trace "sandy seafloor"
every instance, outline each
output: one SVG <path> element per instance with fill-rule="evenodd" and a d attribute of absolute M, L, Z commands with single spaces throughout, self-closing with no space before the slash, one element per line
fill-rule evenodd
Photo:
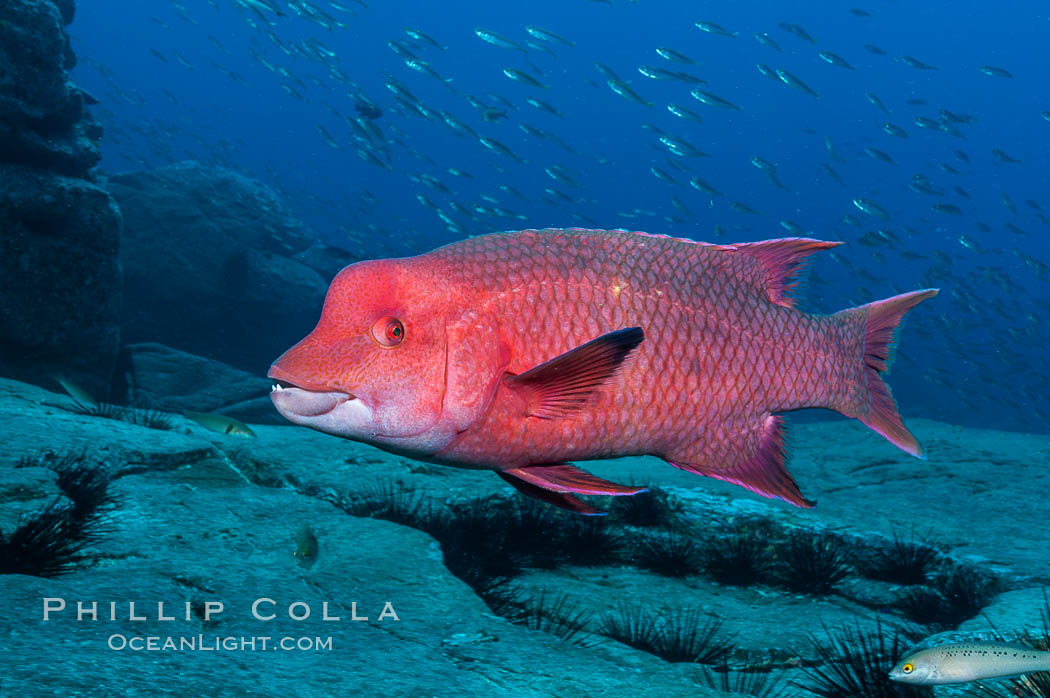
<path fill-rule="evenodd" d="M 123 497 L 86 566 L 56 579 L 0 574 L 0 644 L 3 648 L 0 695 L 149 695 L 170 690 L 186 695 L 680 695 L 723 695 L 696 684 L 696 666 L 674 664 L 609 640 L 584 648 L 501 619 L 443 565 L 440 545 L 426 533 L 387 521 L 349 516 L 327 500 L 382 482 L 399 481 L 439 503 L 459 498 L 517 494 L 492 473 L 428 466 L 300 428 L 257 425 L 254 441 L 212 433 L 177 415 L 167 432 L 74 413 L 72 399 L 29 385 L 0 379 L 0 529 L 7 532 L 58 493 L 51 469 L 16 466 L 25 455 L 84 450 L 117 469 L 112 488 Z M 683 505 L 683 515 L 701 534 L 731 520 L 757 526 L 833 531 L 858 550 L 883 544 L 893 533 L 927 540 L 953 560 L 995 578 L 1001 593 L 961 630 L 1037 629 L 1050 567 L 1045 511 L 1050 481 L 1050 439 L 1046 436 L 971 429 L 911 418 L 908 425 L 928 449 L 926 462 L 903 454 L 857 422 L 842 420 L 790 426 L 791 470 L 816 509 L 799 510 L 734 487 L 677 470 L 651 457 L 587 463 L 588 470 L 617 482 L 649 482 L 669 490 Z M 515 581 L 524 588 L 566 593 L 582 608 L 600 613 L 628 601 L 653 610 L 694 607 L 717 613 L 736 636 L 735 662 L 762 657 L 802 681 L 800 664 L 819 662 L 808 639 L 826 627 L 908 624 L 887 608 L 899 588 L 851 576 L 824 599 L 767 587 L 725 588 L 702 576 L 663 578 L 620 561 L 596 566 L 565 564 L 552 570 L 528 570 Z M 331 651 L 133 651 L 108 648 L 113 636 L 332 637 Z M 100 601 L 104 616 L 110 600 L 118 602 L 118 620 L 76 621 L 72 611 L 41 621 L 44 597 Z M 156 601 L 178 610 L 186 600 L 221 600 L 226 608 L 215 620 L 156 620 Z M 295 533 L 304 523 L 312 527 L 320 544 L 316 564 L 308 568 L 295 563 Z M 249 608 L 256 598 L 273 598 L 276 620 L 255 620 Z M 292 621 L 284 613 L 294 600 L 311 604 L 311 618 Z M 128 601 L 137 601 L 149 620 L 128 620 Z M 391 601 L 400 621 L 376 619 L 385 601 Z M 324 600 L 341 621 L 320 620 Z M 369 621 L 349 621 L 352 601 Z"/>

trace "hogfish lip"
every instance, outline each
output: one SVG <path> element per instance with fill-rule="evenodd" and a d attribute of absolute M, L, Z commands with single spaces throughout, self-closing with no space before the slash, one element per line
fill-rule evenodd
<path fill-rule="evenodd" d="M 344 393 L 334 392 L 323 393 L 291 387 L 285 388 L 275 384 L 271 392 L 271 399 L 277 408 L 286 418 L 297 417 L 319 417 L 330 413 L 342 404 L 356 399 Z"/>
<path fill-rule="evenodd" d="M 272 387 L 270 396 L 276 408 L 287 418 L 299 417 L 303 418 L 318 417 L 328 414 L 344 403 L 358 400 L 355 395 L 347 392 L 330 390 L 325 387 L 307 382 L 298 382 L 285 371 L 276 366 L 272 366 L 267 376 L 281 381 Z"/>

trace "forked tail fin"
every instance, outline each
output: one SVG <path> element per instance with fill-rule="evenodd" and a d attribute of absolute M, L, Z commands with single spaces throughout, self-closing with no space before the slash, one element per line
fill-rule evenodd
<path fill-rule="evenodd" d="M 866 324 L 862 357 L 863 367 L 862 385 L 866 387 L 866 393 L 847 407 L 840 409 L 843 413 L 857 419 L 903 450 L 919 458 L 925 458 L 924 451 L 916 439 L 903 424 L 895 401 L 887 384 L 881 374 L 888 372 L 893 360 L 898 326 L 906 313 L 920 302 L 938 294 L 938 289 L 925 289 L 899 295 L 840 312 L 839 315 L 866 313 Z"/>

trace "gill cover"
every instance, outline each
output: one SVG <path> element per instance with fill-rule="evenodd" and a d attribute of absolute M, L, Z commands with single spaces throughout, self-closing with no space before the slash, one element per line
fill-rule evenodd
<path fill-rule="evenodd" d="M 490 406 L 499 381 L 510 361 L 510 349 L 500 337 L 497 325 L 490 319 L 472 310 L 468 310 L 446 325 L 446 352 L 447 360 L 445 394 L 443 404 L 443 426 L 452 431 L 453 435 L 464 431 L 480 420 Z"/>

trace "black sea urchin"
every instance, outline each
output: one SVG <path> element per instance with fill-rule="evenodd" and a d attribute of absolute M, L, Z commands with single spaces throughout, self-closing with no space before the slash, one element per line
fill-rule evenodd
<path fill-rule="evenodd" d="M 708 687 L 725 693 L 749 696 L 753 698 L 789 698 L 788 688 L 783 684 L 783 670 L 776 671 L 762 670 L 756 667 L 746 666 L 732 672 L 726 663 L 714 669 L 704 666 L 698 673 L 697 682 Z"/>
<path fill-rule="evenodd" d="M 905 539 L 894 533 L 893 542 L 886 547 L 875 552 L 873 556 L 861 569 L 862 573 L 869 577 L 902 585 L 916 585 L 925 583 L 927 574 L 933 567 L 940 555 L 936 549 L 922 541 L 917 541 L 913 538 Z"/>
<path fill-rule="evenodd" d="M 835 585 L 850 574 L 852 570 L 843 544 L 837 537 L 825 532 L 815 536 L 808 532 L 796 531 L 791 534 L 779 553 L 779 560 L 776 570 L 776 578 L 785 587 L 793 591 L 819 595 L 831 594 Z"/>
<path fill-rule="evenodd" d="M 735 647 L 732 639 L 723 635 L 721 631 L 724 622 L 715 616 L 704 613 L 699 610 L 673 610 L 662 617 L 654 615 L 643 607 L 621 604 L 615 613 L 607 613 L 600 619 L 600 632 L 608 637 L 671 662 L 694 662 L 702 664 L 717 664 L 725 660 Z"/>
<path fill-rule="evenodd" d="M 672 533 L 646 535 L 638 540 L 633 558 L 637 566 L 667 577 L 684 577 L 697 574 L 701 566 L 701 548 L 697 542 L 685 534 L 670 532 Z"/>
<path fill-rule="evenodd" d="M 43 577 L 53 577 L 73 570 L 83 559 L 82 551 L 88 543 L 83 527 L 75 527 L 71 522 L 70 508 L 57 498 L 41 509 L 23 517 L 16 529 L 6 539 L 0 533 L 0 574 L 19 574 Z"/>
<path fill-rule="evenodd" d="M 120 499 L 110 492 L 111 475 L 104 465 L 90 460 L 86 451 L 72 452 L 61 453 L 45 452 L 21 457 L 19 467 L 48 467 L 56 472 L 56 484 L 68 500 L 54 499 L 38 511 L 25 516 L 6 539 L 0 534 L 0 573 L 19 574 L 47 577 L 55 576 L 73 570 L 83 559 L 83 548 L 97 541 L 106 531 L 107 513 Z"/>
<path fill-rule="evenodd" d="M 823 698 L 921 698 L 933 695 L 931 688 L 898 683 L 889 679 L 889 671 L 912 643 L 912 639 L 904 636 L 898 631 L 889 632 L 879 621 L 873 630 L 862 630 L 859 625 L 854 627 L 844 626 L 836 634 L 825 628 L 826 639 L 811 638 L 815 653 L 824 659 L 823 663 L 807 670 L 808 682 L 795 685 Z"/>
<path fill-rule="evenodd" d="M 649 486 L 647 491 L 641 492 L 632 496 L 614 497 L 610 503 L 609 512 L 611 518 L 623 524 L 644 527 L 666 527 L 671 525 L 681 510 L 680 504 L 665 490 L 656 486 Z"/>
<path fill-rule="evenodd" d="M 768 541 L 755 531 L 736 530 L 715 536 L 706 543 L 702 551 L 702 564 L 705 571 L 716 581 L 722 584 L 738 586 L 748 586 L 765 581 L 773 565 L 773 559 Z"/>

